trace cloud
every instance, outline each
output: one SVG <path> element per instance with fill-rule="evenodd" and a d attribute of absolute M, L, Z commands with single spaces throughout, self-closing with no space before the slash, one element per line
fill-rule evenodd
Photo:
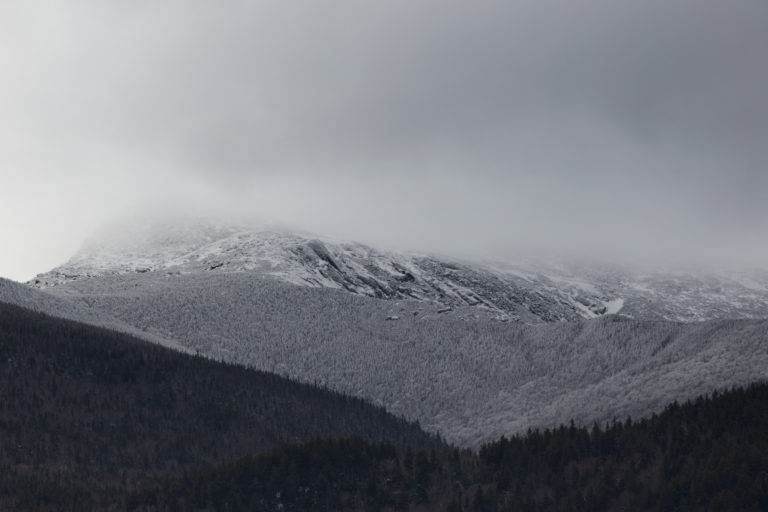
<path fill-rule="evenodd" d="M 100 2 L 85 0 L 77 2 L 5 2 L 0 9 L 0 55 L 7 78 L 0 86 L 0 164 L 6 196 L 36 188 L 36 215 L 17 201 L 4 203 L 2 215 L 15 221 L 4 227 L 23 246 L 28 227 L 64 220 L 77 225 L 156 202 L 215 203 L 277 217 L 324 232 L 418 249 L 503 257 L 521 247 L 595 252 L 716 254 L 720 257 L 768 262 L 767 172 L 768 106 L 763 94 L 768 87 L 768 3 L 755 1 L 728 3 L 706 0 L 632 2 L 497 1 L 345 2 Z M 73 201 L 64 205 L 56 199 L 63 189 Z"/>

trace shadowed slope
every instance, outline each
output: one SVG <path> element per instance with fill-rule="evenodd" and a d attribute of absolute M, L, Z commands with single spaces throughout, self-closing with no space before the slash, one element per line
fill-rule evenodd
<path fill-rule="evenodd" d="M 255 453 L 286 443 L 307 440 L 316 436 L 360 436 L 372 440 L 392 442 L 400 446 L 433 447 L 440 443 L 416 427 L 360 400 L 273 375 L 183 354 L 112 331 L 42 315 L 0 302 L 0 472 L 3 484 L 0 493 L 15 493 L 26 478 L 61 486 L 62 492 L 126 487 L 163 475 L 172 475 L 193 467 Z"/>

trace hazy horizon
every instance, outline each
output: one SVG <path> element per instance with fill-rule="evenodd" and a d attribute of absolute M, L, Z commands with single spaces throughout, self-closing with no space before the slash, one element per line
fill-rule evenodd
<path fill-rule="evenodd" d="M 502 261 L 530 253 L 585 259 L 730 268 L 745 266 L 768 269 L 768 52 L 768 3 L 747 1 L 726 4 L 712 0 L 654 1 L 618 4 L 607 0 L 482 2 L 470 5 L 456 1 L 353 3 L 313 1 L 117 3 L 83 0 L 62 5 L 11 0 L 0 5 L 0 60 L 6 73 L 0 87 L 3 115 L 0 119 L 0 276 L 23 281 L 64 262 L 101 226 L 146 211 L 160 210 L 251 217 L 339 239 L 355 240 L 379 247 Z"/>

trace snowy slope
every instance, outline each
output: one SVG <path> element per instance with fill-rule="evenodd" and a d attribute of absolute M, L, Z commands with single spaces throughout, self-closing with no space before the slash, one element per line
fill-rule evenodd
<path fill-rule="evenodd" d="M 536 264 L 518 265 L 491 265 L 456 261 L 445 258 L 382 251 L 365 245 L 207 221 L 193 221 L 149 224 L 124 230 L 117 235 L 96 238 L 65 264 L 39 276 L 30 283 L 40 288 L 47 288 L 89 277 L 152 272 L 164 274 L 248 273 L 252 275 L 267 276 L 302 286 L 345 290 L 354 294 L 387 299 L 409 298 L 436 303 L 446 307 L 472 306 L 499 319 L 531 323 L 587 319 L 612 314 L 620 314 L 634 318 L 682 321 L 734 318 L 768 318 L 768 274 L 698 274 L 666 272 L 644 273 L 618 268 L 602 269 Z"/>
<path fill-rule="evenodd" d="M 627 415 L 637 418 L 659 410 L 673 400 L 682 400 L 720 389 L 768 378 L 768 320 L 731 320 L 685 323 L 635 320 L 615 315 L 590 320 L 531 324 L 495 321 L 488 315 L 471 315 L 478 308 L 466 305 L 441 314 L 441 305 L 412 299 L 382 300 L 331 289 L 304 287 L 246 273 L 218 273 L 170 275 L 149 273 L 81 279 L 51 290 L 116 317 L 139 330 L 149 329 L 184 345 L 188 350 L 288 376 L 363 398 L 406 417 L 462 446 L 472 446 L 533 427 L 551 426 L 575 420 L 585 425 Z"/>
<path fill-rule="evenodd" d="M 51 294 L 41 290 L 37 290 L 11 280 L 0 278 L 0 303 L 11 304 L 52 316 L 106 328 L 132 335 L 178 350 L 187 351 L 183 345 L 160 335 L 153 328 L 138 329 L 118 319 L 106 312 L 92 307 L 90 303 L 82 297 L 70 297 Z"/>

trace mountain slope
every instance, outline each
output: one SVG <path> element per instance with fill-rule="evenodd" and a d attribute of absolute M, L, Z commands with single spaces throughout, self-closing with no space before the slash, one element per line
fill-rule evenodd
<path fill-rule="evenodd" d="M 367 439 L 424 448 L 437 447 L 439 442 L 416 427 L 360 400 L 272 375 L 184 354 L 108 330 L 47 316 L 0 302 L 0 493 L 0 509 L 10 506 L 9 496 L 34 498 L 38 491 L 55 489 L 65 500 L 98 490 L 107 496 L 116 489 L 130 488 L 161 476 L 181 475 L 185 470 L 258 452 L 284 444 L 324 436 L 358 436 Z"/>
<path fill-rule="evenodd" d="M 467 263 L 444 258 L 381 251 L 361 244 L 340 242 L 295 234 L 205 221 L 192 220 L 142 225 L 124 229 L 118 233 L 93 239 L 67 263 L 30 281 L 35 287 L 48 288 L 89 277 L 150 272 L 173 274 L 245 273 L 272 277 L 301 286 L 340 289 L 355 294 L 387 299 L 413 299 L 436 303 L 445 307 L 472 306 L 499 319 L 531 323 L 576 320 L 617 313 L 639 319 L 685 321 L 736 318 L 768 318 L 768 273 L 730 274 L 663 272 L 645 273 L 617 267 L 594 268 L 535 263 L 513 266 Z"/>
<path fill-rule="evenodd" d="M 138 329 L 102 311 L 90 307 L 81 300 L 76 300 L 48 293 L 4 278 L 0 278 L 0 303 L 10 304 L 55 317 L 84 323 L 113 330 L 142 338 L 155 343 L 182 351 L 186 350 L 184 346 L 160 335 L 151 328 Z"/>
<path fill-rule="evenodd" d="M 380 251 L 366 246 L 210 222 L 189 222 L 134 227 L 109 237 L 96 238 L 66 264 L 38 277 L 32 284 L 54 295 L 143 331 L 218 359 L 245 364 L 368 399 L 446 436 L 450 440 L 469 447 L 505 434 L 576 419 L 585 425 L 627 414 L 648 415 L 672 399 L 681 399 L 766 377 L 768 362 L 768 323 L 768 305 L 768 280 L 761 276 L 658 273 L 643 276 L 626 271 L 533 264 L 525 267 L 498 267 Z"/>
<path fill-rule="evenodd" d="M 671 400 L 687 398 L 768 377 L 768 321 L 732 320 L 689 323 L 639 321 L 616 316 L 578 322 L 561 322 L 530 325 L 496 321 L 468 306 L 441 313 L 441 305 L 414 300 L 384 301 L 336 290 L 302 287 L 247 273 L 220 273 L 169 275 L 152 272 L 81 279 L 50 290 L 108 313 L 139 329 L 149 328 L 202 353 L 312 383 L 317 382 L 343 392 L 368 399 L 444 435 L 449 441 L 471 446 L 532 427 L 550 426 L 576 419 L 581 425 L 631 414 L 635 418 L 658 410 Z"/>

